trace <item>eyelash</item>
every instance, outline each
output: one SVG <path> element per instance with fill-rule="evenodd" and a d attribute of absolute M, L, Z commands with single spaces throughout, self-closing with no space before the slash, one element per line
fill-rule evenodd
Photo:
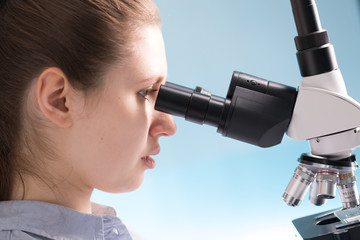
<path fill-rule="evenodd" d="M 139 94 L 139 95 L 144 98 L 144 99 L 149 101 L 148 97 L 151 96 L 153 96 L 158 90 L 159 89 L 150 88 L 148 89 L 143 90 L 137 93 Z"/>

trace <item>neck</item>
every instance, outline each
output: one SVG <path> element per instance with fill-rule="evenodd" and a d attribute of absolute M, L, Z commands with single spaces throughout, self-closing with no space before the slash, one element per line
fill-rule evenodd
<path fill-rule="evenodd" d="M 49 179 L 40 179 L 33 176 L 25 175 L 20 176 L 16 179 L 15 184 L 13 189 L 17 189 L 18 190 L 12 193 L 11 200 L 23 200 L 38 201 L 50 203 L 59 205 L 70 208 L 77 211 L 90 214 L 92 213 L 91 204 L 90 198 L 93 191 L 93 188 L 86 188 L 74 185 L 71 177 L 64 179 L 60 181 L 46 181 Z"/>

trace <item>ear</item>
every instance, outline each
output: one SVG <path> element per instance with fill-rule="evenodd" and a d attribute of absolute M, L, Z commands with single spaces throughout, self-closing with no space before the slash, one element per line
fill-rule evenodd
<path fill-rule="evenodd" d="M 70 84 L 65 74 L 58 68 L 49 68 L 42 72 L 38 79 L 37 84 L 37 100 L 41 110 L 48 120 L 60 127 L 66 128 L 72 126 L 72 121 L 70 113 L 69 102 L 69 97 L 71 89 Z"/>

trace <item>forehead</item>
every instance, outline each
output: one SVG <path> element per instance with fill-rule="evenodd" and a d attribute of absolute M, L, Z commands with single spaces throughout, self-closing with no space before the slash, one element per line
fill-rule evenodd
<path fill-rule="evenodd" d="M 139 29 L 132 43 L 132 50 L 130 56 L 129 55 L 128 67 L 134 71 L 138 74 L 140 78 L 146 79 L 150 76 L 158 76 L 167 77 L 167 66 L 165 48 L 163 38 L 160 27 L 155 25 L 151 25 Z"/>

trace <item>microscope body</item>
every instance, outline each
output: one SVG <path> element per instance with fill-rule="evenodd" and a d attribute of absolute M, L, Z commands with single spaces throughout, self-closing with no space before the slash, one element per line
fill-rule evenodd
<path fill-rule="evenodd" d="M 308 191 L 312 203 L 319 206 L 325 204 L 327 200 L 335 197 L 337 187 L 343 207 L 338 210 L 297 219 L 292 221 L 303 239 L 320 240 L 351 240 L 360 238 L 360 201 L 356 183 L 355 171 L 358 167 L 355 155 L 351 153 L 360 146 L 360 104 L 348 95 L 344 81 L 336 60 L 334 48 L 330 42 L 327 31 L 322 29 L 317 8 L 314 0 L 291 0 L 292 7 L 298 34 L 295 40 L 300 71 L 303 78 L 297 89 L 292 87 L 269 81 L 253 76 L 238 72 L 234 72 L 226 98 L 216 96 L 198 86 L 195 90 L 171 83 L 161 86 L 154 109 L 177 116 L 184 117 L 186 120 L 200 124 L 206 124 L 216 127 L 218 132 L 224 136 L 262 147 L 270 147 L 280 143 L 285 132 L 290 137 L 298 141 L 307 140 L 310 144 L 311 152 L 303 154 L 298 159 L 299 163 L 290 182 L 287 187 L 283 196 L 285 203 L 290 206 L 299 206 Z"/>
<path fill-rule="evenodd" d="M 312 154 L 303 154 L 299 160 L 299 165 L 283 196 L 286 203 L 291 206 L 296 206 L 300 204 L 304 196 L 310 187 L 310 201 L 316 205 L 323 205 L 327 200 L 335 197 L 335 190 L 337 185 L 341 199 L 344 208 L 350 208 L 357 207 L 360 203 L 356 185 L 356 178 L 354 172 L 358 168 L 355 157 L 352 153 L 360 144 L 360 137 L 358 130 L 360 123 L 360 104 L 347 95 L 346 87 L 336 59 L 334 48 L 330 42 L 327 31 L 322 29 L 317 8 L 314 0 L 291 0 L 293 11 L 298 33 L 295 41 L 300 72 L 303 77 L 298 89 L 298 94 L 291 121 L 286 134 L 296 140 L 309 140 Z"/>
<path fill-rule="evenodd" d="M 351 154 L 360 144 L 360 135 L 358 126 L 360 126 L 360 104 L 348 96 L 342 76 L 339 68 L 332 71 L 314 76 L 304 77 L 299 87 L 297 99 L 291 121 L 286 135 L 296 140 L 309 140 L 311 150 L 311 154 L 302 155 L 299 160 L 300 164 L 287 188 L 283 197 L 286 203 L 291 206 L 296 206 L 300 204 L 304 196 L 311 186 L 310 201 L 316 205 L 323 205 L 327 200 L 335 197 L 335 188 L 338 187 L 341 200 L 344 208 L 356 207 L 360 204 L 358 191 L 356 185 L 356 178 L 354 172 L 358 167 L 356 161 L 355 156 Z"/>
<path fill-rule="evenodd" d="M 288 136 L 296 140 L 305 140 L 312 139 L 331 134 L 337 133 L 356 128 L 360 126 L 360 104 L 350 97 L 348 96 L 346 88 L 340 69 L 336 69 L 332 71 L 314 76 L 304 77 L 299 85 L 297 101 L 295 106 L 293 115 L 287 131 Z M 327 149 L 331 152 L 325 153 L 333 155 L 332 149 Z M 313 154 L 323 155 L 325 154 L 320 152 Z"/>

